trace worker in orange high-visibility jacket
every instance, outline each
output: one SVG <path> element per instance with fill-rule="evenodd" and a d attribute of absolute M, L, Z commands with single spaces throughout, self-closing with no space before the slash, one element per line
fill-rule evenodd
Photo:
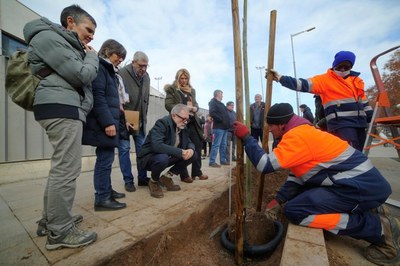
<path fill-rule="evenodd" d="M 283 86 L 296 91 L 312 93 L 320 96 L 323 104 L 327 125 L 328 132 L 333 134 L 346 141 L 355 148 L 362 151 L 366 136 L 366 129 L 372 118 L 373 111 L 364 93 L 364 81 L 359 77 L 360 73 L 351 70 L 354 65 L 356 57 L 355 54 L 349 51 L 340 51 L 335 56 L 332 66 L 326 73 L 307 79 L 288 77 L 290 76 L 281 76 L 276 70 L 270 70 L 273 75 L 274 80 L 280 82 Z"/>
<path fill-rule="evenodd" d="M 321 228 L 336 234 L 365 240 L 371 243 L 366 252 L 367 259 L 375 263 L 400 262 L 400 236 L 399 221 L 384 211 L 383 204 L 391 193 L 391 188 L 389 184 L 366 156 L 339 138 L 329 133 L 316 128 L 307 120 L 294 114 L 292 106 L 287 103 L 280 103 L 272 106 L 267 114 L 267 122 L 274 139 L 281 139 L 278 145 L 271 153 L 267 154 L 250 135 L 246 126 L 238 121 L 234 122 L 234 134 L 243 140 L 246 153 L 254 166 L 263 174 L 268 173 L 281 169 L 290 169 L 290 174 L 286 181 L 279 190 L 272 201 L 267 206 L 267 211 L 272 211 L 277 208 L 282 208 L 284 215 L 294 224 L 315 228 Z"/>

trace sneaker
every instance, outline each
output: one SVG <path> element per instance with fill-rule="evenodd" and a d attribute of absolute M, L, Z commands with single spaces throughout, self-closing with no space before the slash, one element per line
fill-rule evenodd
<path fill-rule="evenodd" d="M 94 232 L 85 231 L 78 229 L 74 224 L 69 231 L 64 235 L 53 235 L 50 231 L 48 234 L 46 246 L 46 250 L 53 250 L 65 247 L 72 248 L 76 248 L 80 247 L 85 246 L 93 242 L 97 239 L 97 234 Z"/>
<path fill-rule="evenodd" d="M 373 244 L 366 248 L 365 256 L 368 260 L 378 265 L 399 265 L 400 261 L 400 221 L 396 218 L 379 214 L 383 230 L 382 243 L 375 245 Z"/>
<path fill-rule="evenodd" d="M 150 178 L 146 177 L 145 179 L 141 180 L 138 181 L 138 186 L 148 186 L 149 184 Z"/>
<path fill-rule="evenodd" d="M 168 191 L 177 191 L 181 190 L 180 186 L 175 184 L 172 179 L 172 178 L 165 176 L 167 175 L 162 175 L 160 178 L 160 183 L 167 188 Z M 193 180 L 192 181 L 193 183 Z"/>
<path fill-rule="evenodd" d="M 157 198 L 162 198 L 164 196 L 163 193 L 163 192 L 159 184 L 159 182 L 150 180 L 149 183 L 149 188 L 151 196 Z"/>
<path fill-rule="evenodd" d="M 45 218 L 43 218 L 36 222 L 37 224 L 38 222 L 37 235 L 38 236 L 45 236 L 48 234 L 47 225 L 47 219 Z M 83 221 L 83 216 L 78 214 L 79 215 L 76 215 L 72 216 L 73 223 L 76 225 Z"/>
<path fill-rule="evenodd" d="M 222 162 L 221 165 L 230 165 L 230 164 L 227 160 L 226 162 Z"/>
<path fill-rule="evenodd" d="M 209 167 L 217 168 L 221 168 L 221 166 L 219 164 L 215 163 L 211 163 L 210 162 Z"/>
<path fill-rule="evenodd" d="M 128 192 L 135 192 L 136 190 L 136 188 L 133 182 L 128 182 L 130 183 L 126 183 L 125 186 L 125 190 Z"/>

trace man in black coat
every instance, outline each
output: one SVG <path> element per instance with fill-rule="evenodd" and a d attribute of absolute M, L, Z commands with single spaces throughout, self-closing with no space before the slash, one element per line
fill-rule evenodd
<path fill-rule="evenodd" d="M 260 94 L 256 94 L 254 99 L 256 99 L 254 103 L 250 105 L 250 118 L 251 132 L 251 136 L 257 140 L 258 141 L 259 139 L 262 143 L 263 136 L 264 118 L 265 106 L 265 102 L 262 102 L 262 97 Z"/>
<path fill-rule="evenodd" d="M 307 119 L 310 123 L 314 123 L 314 117 L 312 113 L 310 108 L 305 104 L 301 104 L 299 107 L 303 114 L 303 118 Z"/>
<path fill-rule="evenodd" d="M 180 186 L 175 184 L 172 179 L 172 175 L 180 175 L 181 180 L 189 176 L 189 175 L 186 167 L 194 161 L 195 156 L 200 156 L 195 153 L 195 148 L 194 144 L 190 142 L 189 133 L 186 127 L 189 120 L 189 110 L 187 106 L 183 104 L 177 104 L 172 109 L 170 115 L 160 118 L 155 124 L 148 134 L 141 150 L 138 155 L 138 162 L 142 168 L 151 171 L 151 178 L 149 184 L 150 195 L 157 198 L 163 198 L 163 193 L 160 184 L 166 187 L 168 191 L 176 191 L 180 190 Z M 168 166 L 172 166 L 167 173 L 160 175 Z"/>

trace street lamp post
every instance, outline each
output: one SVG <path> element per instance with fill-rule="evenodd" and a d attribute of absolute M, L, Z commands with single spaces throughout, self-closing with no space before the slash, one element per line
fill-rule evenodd
<path fill-rule="evenodd" d="M 161 77 L 156 77 L 153 79 L 157 80 L 157 89 L 160 93 L 159 88 L 159 81 L 163 78 Z"/>
<path fill-rule="evenodd" d="M 262 70 L 266 68 L 263 66 L 256 66 L 256 69 L 260 71 L 260 75 L 261 87 L 261 91 L 262 99 L 265 101 L 263 93 L 263 81 L 262 74 Z"/>
<path fill-rule="evenodd" d="M 294 73 L 294 77 L 297 78 L 295 62 L 294 48 L 293 43 L 293 37 L 294 37 L 303 33 L 311 31 L 315 29 L 315 27 L 313 27 L 308 29 L 297 33 L 293 34 L 290 35 L 291 39 L 291 45 L 292 53 L 293 63 Z M 296 93 L 296 97 L 297 113 L 299 116 L 300 112 L 299 108 L 300 102 L 300 94 L 297 90 Z"/>

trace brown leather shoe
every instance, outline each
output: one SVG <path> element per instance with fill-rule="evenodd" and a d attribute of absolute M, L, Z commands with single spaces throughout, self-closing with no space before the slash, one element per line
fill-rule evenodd
<path fill-rule="evenodd" d="M 207 180 L 208 178 L 208 176 L 203 174 L 204 175 L 199 176 L 199 179 L 202 180 Z"/>
<path fill-rule="evenodd" d="M 193 181 L 194 180 L 190 177 L 187 177 L 183 179 L 180 181 L 187 183 L 192 183 Z"/>
<path fill-rule="evenodd" d="M 160 183 L 167 188 L 168 191 L 179 191 L 181 189 L 179 185 L 176 185 L 172 179 L 173 178 L 168 177 L 164 175 L 163 174 L 160 178 Z"/>
<path fill-rule="evenodd" d="M 157 198 L 162 198 L 164 196 L 163 193 L 163 192 L 157 181 L 156 182 L 152 181 L 149 181 L 149 184 L 148 184 L 151 196 Z"/>

